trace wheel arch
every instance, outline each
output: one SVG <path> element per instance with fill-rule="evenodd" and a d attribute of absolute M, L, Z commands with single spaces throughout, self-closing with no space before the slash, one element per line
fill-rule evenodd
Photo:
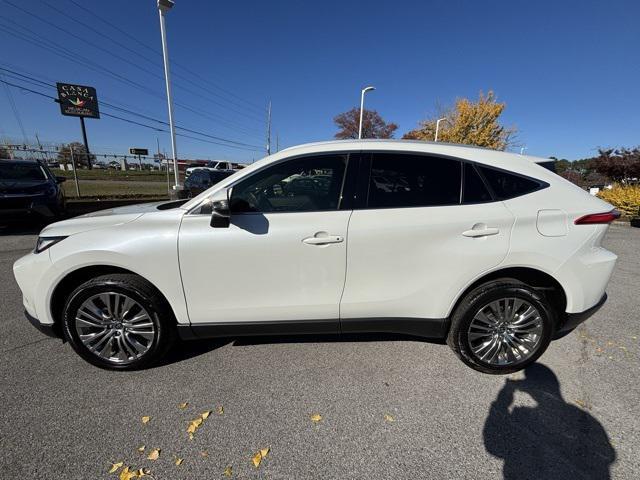
<path fill-rule="evenodd" d="M 529 285 L 535 289 L 543 293 L 557 310 L 558 315 L 563 315 L 566 309 L 567 303 L 567 293 L 561 283 L 550 274 L 536 268 L 519 266 L 520 267 L 507 267 L 492 271 L 485 274 L 474 281 L 459 293 L 450 307 L 447 318 L 451 316 L 467 293 L 481 285 L 490 281 L 502 278 L 510 278 L 518 280 Z"/>
<path fill-rule="evenodd" d="M 96 265 L 84 266 L 67 273 L 54 287 L 48 307 L 56 329 L 60 328 L 63 307 L 68 296 L 76 287 L 89 280 L 98 276 L 116 273 L 134 275 L 149 283 L 161 296 L 170 310 L 175 318 L 177 318 L 175 310 L 167 298 L 157 286 L 146 278 L 138 273 L 118 266 L 104 264 L 102 265 Z"/>

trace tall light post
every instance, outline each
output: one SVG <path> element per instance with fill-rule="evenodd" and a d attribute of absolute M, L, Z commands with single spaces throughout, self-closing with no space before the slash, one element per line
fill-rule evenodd
<path fill-rule="evenodd" d="M 446 118 L 439 118 L 436 123 L 436 127 L 434 139 L 434 143 L 438 141 L 438 137 L 440 124 L 441 122 L 446 120 Z"/>
<path fill-rule="evenodd" d="M 525 146 L 523 147 L 521 147 L 520 151 L 520 155 L 524 155 L 525 150 L 527 150 L 527 147 Z"/>
<path fill-rule="evenodd" d="M 364 97 L 366 92 L 370 91 L 375 90 L 375 87 L 371 86 L 367 86 L 361 90 L 360 114 L 359 122 L 359 126 L 358 139 L 362 138 L 363 119 L 364 105 Z"/>
<path fill-rule="evenodd" d="M 173 106 L 170 76 L 170 69 L 168 55 L 168 50 L 166 36 L 165 15 L 174 5 L 174 0 L 157 0 L 157 5 L 159 13 L 163 56 L 165 78 L 167 97 L 170 131 L 175 183 L 173 189 L 176 194 L 182 187 L 179 180 L 178 161 L 176 143 L 176 136 L 173 115 Z"/>

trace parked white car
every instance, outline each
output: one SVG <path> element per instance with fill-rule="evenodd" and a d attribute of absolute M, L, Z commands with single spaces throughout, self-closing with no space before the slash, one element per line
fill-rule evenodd
<path fill-rule="evenodd" d="M 49 225 L 41 232 L 35 251 L 15 262 L 14 273 L 23 294 L 27 316 L 36 326 L 64 337 L 81 357 L 99 367 L 117 369 L 143 368 L 158 360 L 176 339 L 268 334 L 391 332 L 445 340 L 468 366 L 485 373 L 509 373 L 526 367 L 543 353 L 552 339 L 570 332 L 606 300 L 605 290 L 617 257 L 600 245 L 610 222 L 619 216 L 612 207 L 535 163 L 543 159 L 484 149 L 417 141 L 363 140 L 309 144 L 283 150 L 239 171 L 190 201 L 147 204 L 102 211 Z"/>

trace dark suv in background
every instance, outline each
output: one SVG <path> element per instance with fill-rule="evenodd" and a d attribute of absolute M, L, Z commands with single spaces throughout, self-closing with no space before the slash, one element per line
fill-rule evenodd
<path fill-rule="evenodd" d="M 191 174 L 186 178 L 184 184 L 186 195 L 189 199 L 196 196 L 222 180 L 235 173 L 235 170 L 215 170 L 204 168 L 200 169 L 199 168 L 193 170 Z"/>
<path fill-rule="evenodd" d="M 65 181 L 65 177 L 55 177 L 46 165 L 36 160 L 0 160 L 0 215 L 3 220 L 20 220 L 30 216 L 37 216 L 43 218 L 52 218 L 62 216 L 65 211 L 65 198 L 63 190 L 60 184 Z"/>

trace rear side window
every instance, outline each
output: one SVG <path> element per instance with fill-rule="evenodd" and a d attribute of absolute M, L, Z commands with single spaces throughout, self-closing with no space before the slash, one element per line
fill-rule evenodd
<path fill-rule="evenodd" d="M 387 208 L 418 207 L 459 204 L 461 183 L 461 162 L 451 159 L 419 155 L 388 153 L 390 154 L 373 154 L 369 185 L 368 208 Z"/>
<path fill-rule="evenodd" d="M 544 184 L 536 180 L 501 170 L 497 170 L 492 168 L 477 166 L 489 185 L 489 186 L 498 199 L 503 200 L 513 198 L 527 194 L 542 188 Z"/>
<path fill-rule="evenodd" d="M 479 174 L 473 164 L 465 162 L 464 168 L 463 203 L 468 204 L 488 202 L 492 200 L 491 195 Z"/>

